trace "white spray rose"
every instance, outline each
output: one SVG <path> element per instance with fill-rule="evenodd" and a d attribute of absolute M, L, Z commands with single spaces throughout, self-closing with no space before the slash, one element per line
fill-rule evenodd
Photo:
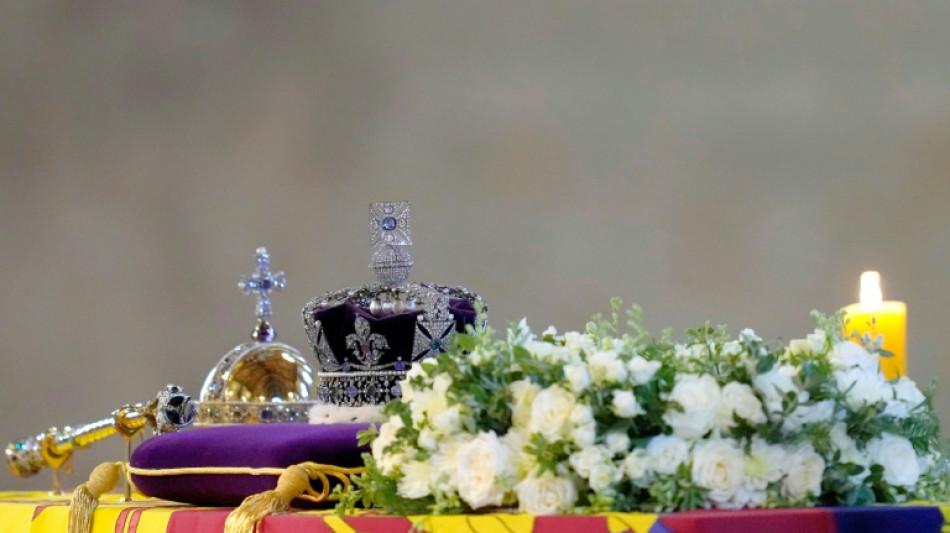
<path fill-rule="evenodd" d="M 549 342 L 532 340 L 525 343 L 523 347 L 537 359 L 543 361 L 550 362 L 554 362 L 551 357 L 551 355 L 554 351 L 555 346 Z"/>
<path fill-rule="evenodd" d="M 605 443 L 608 449 L 615 455 L 620 455 L 625 454 L 629 451 L 631 442 L 630 438 L 625 431 L 609 431 L 606 436 Z"/>
<path fill-rule="evenodd" d="M 782 487 L 784 495 L 793 500 L 801 500 L 810 495 L 815 497 L 821 493 L 821 484 L 825 463 L 824 459 L 816 453 L 811 444 L 806 444 L 795 447 L 787 452 L 783 468 L 786 474 Z"/>
<path fill-rule="evenodd" d="M 591 377 L 586 364 L 580 363 L 572 363 L 564 366 L 563 371 L 565 375 L 565 378 L 572 390 L 579 393 L 587 389 L 591 382 Z"/>
<path fill-rule="evenodd" d="M 602 446 L 593 445 L 573 453 L 569 457 L 569 462 L 576 473 L 581 477 L 586 479 L 590 477 L 592 469 L 597 465 L 607 463 L 610 459 L 612 455 L 609 450 Z"/>
<path fill-rule="evenodd" d="M 633 450 L 623 461 L 624 472 L 628 478 L 638 486 L 645 486 L 651 473 L 650 465 L 652 460 L 646 449 L 639 448 Z"/>
<path fill-rule="evenodd" d="M 689 459 L 689 444 L 681 437 L 674 435 L 659 435 L 652 438 L 646 447 L 652 468 L 655 472 L 663 474 L 673 474 L 681 464 L 686 463 Z"/>
<path fill-rule="evenodd" d="M 617 416 L 623 418 L 632 418 L 645 413 L 645 411 L 640 405 L 635 396 L 631 391 L 625 390 L 614 390 L 610 410 Z"/>
<path fill-rule="evenodd" d="M 457 475 L 460 498 L 474 510 L 491 505 L 501 505 L 507 490 L 505 481 L 513 477 L 514 471 L 511 459 L 511 452 L 499 439 L 495 432 L 480 432 L 474 439 L 461 445 L 457 455 Z"/>
<path fill-rule="evenodd" d="M 565 347 L 572 351 L 577 352 L 583 351 L 588 354 L 592 353 L 594 351 L 595 347 L 593 340 L 585 333 L 571 331 L 564 334 L 564 343 Z"/>
<path fill-rule="evenodd" d="M 569 424 L 570 416 L 575 405 L 576 401 L 572 393 L 557 385 L 553 385 L 538 392 L 533 399 L 531 409 L 531 416 L 528 426 L 529 431 L 539 433 L 550 441 L 556 440 L 567 434 L 570 429 Z"/>
<path fill-rule="evenodd" d="M 831 420 L 834 415 L 834 407 L 835 405 L 833 400 L 825 400 L 812 404 L 799 404 L 783 421 L 783 430 L 787 432 L 799 432 L 805 423 L 813 423 Z"/>
<path fill-rule="evenodd" d="M 623 471 L 611 462 L 607 462 L 594 465 L 591 469 L 588 481 L 592 490 L 596 492 L 602 492 L 621 480 L 623 476 Z"/>
<path fill-rule="evenodd" d="M 819 354 L 824 352 L 827 338 L 824 330 L 816 329 L 814 333 L 807 335 L 807 339 L 798 339 L 790 341 L 788 348 L 789 352 L 794 355 L 807 354 L 811 353 L 815 354 Z"/>
<path fill-rule="evenodd" d="M 395 441 L 398 430 L 404 427 L 404 425 L 401 417 L 393 414 L 387 421 L 380 425 L 378 434 L 371 444 L 371 451 L 374 458 L 377 462 L 382 458 L 385 449 Z"/>
<path fill-rule="evenodd" d="M 588 357 L 588 364 L 592 382 L 596 384 L 603 384 L 623 382 L 627 377 L 627 371 L 625 363 L 619 356 L 617 351 L 612 349 L 596 351 Z"/>
<path fill-rule="evenodd" d="M 440 486 L 441 490 L 445 491 L 450 490 L 457 490 L 458 486 L 458 474 L 457 470 L 458 454 L 462 444 L 462 440 L 458 437 L 454 436 L 449 436 L 441 440 L 435 453 L 431 456 L 430 460 L 432 469 L 432 477 Z"/>
<path fill-rule="evenodd" d="M 862 346 L 852 341 L 844 341 L 836 344 L 828 355 L 829 360 L 834 368 L 840 370 L 857 367 L 861 368 L 869 372 L 877 372 L 879 369 L 879 357 L 870 353 Z"/>
<path fill-rule="evenodd" d="M 912 445 L 907 438 L 885 433 L 879 438 L 871 439 L 868 443 L 867 449 L 872 463 L 881 465 L 884 469 L 883 478 L 888 484 L 909 487 L 916 485 L 920 475 L 920 471 L 918 461 Z"/>
<path fill-rule="evenodd" d="M 527 428 L 532 416 L 531 410 L 534 398 L 537 394 L 541 390 L 539 386 L 533 383 L 528 379 L 523 379 L 510 383 L 507 388 L 511 401 L 510 406 L 512 410 L 512 427 L 522 429 Z"/>
<path fill-rule="evenodd" d="M 663 419 L 673 430 L 674 434 L 685 439 L 693 439 L 700 438 L 711 430 L 720 407 L 721 397 L 721 390 L 715 379 L 711 375 L 678 374 L 673 388 L 667 400 L 678 403 L 682 410 L 677 410 L 671 405 L 663 415 Z"/>
<path fill-rule="evenodd" d="M 769 372 L 755 376 L 753 383 L 756 389 L 764 395 L 765 399 L 764 406 L 769 413 L 782 413 L 782 400 L 788 392 L 794 392 L 802 403 L 808 400 L 808 393 L 799 389 L 795 382 L 798 372 L 796 368 L 789 365 L 780 365 L 772 368 Z"/>
<path fill-rule="evenodd" d="M 746 490 L 753 493 L 762 493 L 763 497 L 768 484 L 780 480 L 783 474 L 783 467 L 785 460 L 785 449 L 779 445 L 771 445 L 760 438 L 753 437 L 744 466 Z"/>
<path fill-rule="evenodd" d="M 641 356 L 635 355 L 627 364 L 627 369 L 631 379 L 634 384 L 639 385 L 645 384 L 651 381 L 662 365 L 659 361 L 649 361 Z"/>
<path fill-rule="evenodd" d="M 902 376 L 892 385 L 895 399 L 907 403 L 914 408 L 926 400 L 925 396 L 919 389 L 913 380 L 905 376 Z"/>
<path fill-rule="evenodd" d="M 430 481 L 432 474 L 432 469 L 430 461 L 409 461 L 402 465 L 402 469 L 403 477 L 398 481 L 397 490 L 400 496 L 411 499 L 422 498 L 431 494 Z"/>
<path fill-rule="evenodd" d="M 845 402 L 851 409 L 856 409 L 883 401 L 887 390 L 887 384 L 882 374 L 875 372 L 869 372 L 859 367 L 855 367 L 846 370 L 836 371 L 834 375 L 838 389 L 846 392 Z"/>
<path fill-rule="evenodd" d="M 729 431 L 734 425 L 733 414 L 753 424 L 764 423 L 767 419 L 763 411 L 761 403 L 750 386 L 739 382 L 729 382 L 722 389 L 721 406 L 717 416 L 717 425 L 721 431 Z"/>
<path fill-rule="evenodd" d="M 461 430 L 461 406 L 457 404 L 451 406 L 440 414 L 431 419 L 432 427 L 435 433 L 439 435 L 448 435 L 456 433 Z"/>
<path fill-rule="evenodd" d="M 526 513 L 537 516 L 558 514 L 563 513 L 571 509 L 577 500 L 578 496 L 577 489 L 573 481 L 567 478 L 556 476 L 549 471 L 537 477 L 531 476 L 524 479 L 514 487 L 518 497 L 520 511 Z"/>
<path fill-rule="evenodd" d="M 744 480 L 745 459 L 742 452 L 733 441 L 726 439 L 712 439 L 696 443 L 693 453 L 692 479 L 699 485 L 709 489 L 707 496 L 715 507 L 727 509 L 736 507 L 732 500 L 742 485 Z"/>
<path fill-rule="evenodd" d="M 580 424 L 573 428 L 570 435 L 572 441 L 578 448 L 584 448 L 593 445 L 596 437 L 596 425 L 592 422 L 588 423 Z"/>

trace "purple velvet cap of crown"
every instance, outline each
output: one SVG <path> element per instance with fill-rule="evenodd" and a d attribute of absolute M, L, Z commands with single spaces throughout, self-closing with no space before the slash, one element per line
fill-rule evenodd
<path fill-rule="evenodd" d="M 314 320 L 321 322 L 330 348 L 340 361 L 344 361 L 350 358 L 350 352 L 346 346 L 346 338 L 355 332 L 355 317 L 361 317 L 369 323 L 371 331 L 383 335 L 387 340 L 389 347 L 379 362 L 380 366 L 399 360 L 411 362 L 416 354 L 412 353 L 416 329 L 417 317 L 422 311 L 417 311 L 377 317 L 368 309 L 349 303 L 314 311 Z M 449 298 L 449 311 L 455 319 L 455 332 L 464 333 L 466 326 L 475 324 L 477 314 L 471 300 L 460 298 Z M 429 332 L 438 336 L 441 332 Z"/>
<path fill-rule="evenodd" d="M 181 432 L 160 435 L 146 441 L 137 448 L 131 458 L 131 466 L 140 469 L 158 469 L 220 467 L 272 467 L 281 468 L 308 461 L 343 467 L 362 466 L 361 454 L 368 449 L 358 447 L 357 432 L 367 428 L 367 424 L 343 424 L 317 425 L 288 423 L 284 424 L 245 424 L 194 429 Z M 241 474 L 182 474 L 166 476 L 132 475 L 133 483 L 143 494 L 168 500 L 203 505 L 237 506 L 247 496 L 276 488 L 278 476 Z"/>

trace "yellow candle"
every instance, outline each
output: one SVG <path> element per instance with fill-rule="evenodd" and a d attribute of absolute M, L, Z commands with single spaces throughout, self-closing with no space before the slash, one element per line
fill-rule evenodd
<path fill-rule="evenodd" d="M 901 376 L 907 375 L 906 348 L 906 305 L 899 301 L 883 301 L 879 272 L 870 271 L 861 274 L 860 302 L 846 306 L 845 330 L 848 337 L 853 331 L 859 334 L 870 333 L 872 340 L 878 335 L 883 335 L 883 349 L 894 356 L 880 358 L 880 365 L 885 378 L 889 380 Z"/>

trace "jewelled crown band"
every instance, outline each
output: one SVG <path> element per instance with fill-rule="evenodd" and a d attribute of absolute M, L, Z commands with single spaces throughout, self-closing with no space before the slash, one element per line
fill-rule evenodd
<path fill-rule="evenodd" d="M 410 211 L 408 202 L 371 203 L 369 221 L 370 241 L 374 248 L 370 267 L 376 275 L 376 283 L 360 288 L 350 288 L 329 292 L 310 301 L 302 310 L 304 326 L 317 359 L 318 399 L 341 407 L 384 403 L 401 395 L 400 382 L 413 363 L 447 350 L 455 334 L 476 323 L 475 302 L 482 302 L 479 296 L 462 287 L 448 287 L 430 283 L 406 283 L 413 262 L 407 248 L 412 244 L 409 217 Z"/>

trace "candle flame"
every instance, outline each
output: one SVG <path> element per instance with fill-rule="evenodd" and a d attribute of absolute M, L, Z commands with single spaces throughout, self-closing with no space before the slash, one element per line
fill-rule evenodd
<path fill-rule="evenodd" d="M 860 281 L 860 302 L 862 306 L 873 308 L 879 308 L 882 304 L 883 298 L 880 283 L 880 276 L 878 272 L 874 271 L 866 271 L 861 274 Z"/>

